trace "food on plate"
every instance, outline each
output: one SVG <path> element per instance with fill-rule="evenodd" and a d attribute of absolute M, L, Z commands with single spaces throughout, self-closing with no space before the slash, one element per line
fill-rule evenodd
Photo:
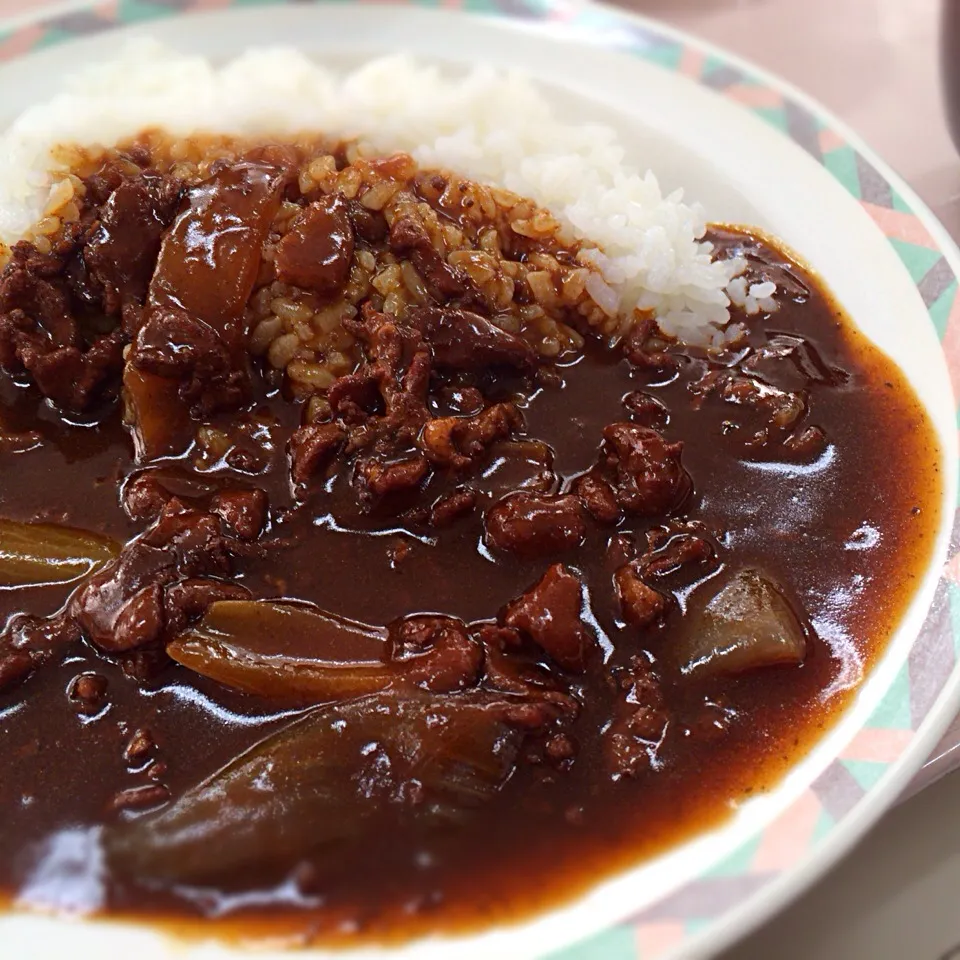
<path fill-rule="evenodd" d="M 0 796 L 18 829 L 0 834 L 0 884 L 26 902 L 125 914 L 218 918 L 251 930 L 335 943 L 478 927 L 538 911 L 715 823 L 750 795 L 771 785 L 836 716 L 886 643 L 929 556 L 939 508 L 938 447 L 924 410 L 896 366 L 859 335 L 813 273 L 761 232 L 718 225 L 629 166 L 610 130 L 562 124 L 529 81 L 484 70 L 456 79 L 404 60 L 379 61 L 339 80 L 293 52 L 255 51 L 219 69 L 148 44 L 76 78 L 66 93 L 26 113 L 3 135 L 0 193 L 0 753 L 6 765 Z"/>

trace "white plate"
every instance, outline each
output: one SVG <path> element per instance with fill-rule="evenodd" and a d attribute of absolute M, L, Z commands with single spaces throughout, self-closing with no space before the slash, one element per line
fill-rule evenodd
<path fill-rule="evenodd" d="M 960 338 L 957 284 L 960 256 L 944 230 L 903 183 L 824 110 L 787 85 L 729 55 L 653 23 L 594 6 L 567 7 L 542 0 L 503 0 L 517 19 L 503 19 L 483 0 L 470 5 L 481 17 L 402 6 L 237 3 L 247 9 L 169 18 L 170 8 L 229 6 L 222 0 L 171 0 L 162 4 L 121 0 L 55 21 L 25 23 L 0 40 L 0 127 L 30 103 L 53 94 L 63 72 L 109 55 L 120 39 L 112 27 L 124 20 L 182 50 L 217 57 L 230 56 L 253 44 L 290 43 L 339 66 L 400 49 L 446 61 L 521 65 L 558 98 L 567 117 L 597 120 L 616 126 L 634 161 L 654 169 L 666 189 L 681 186 L 717 220 L 754 224 L 782 238 L 817 270 L 862 329 L 903 367 L 934 420 L 945 452 L 944 520 L 932 565 L 892 643 L 838 723 L 776 789 L 743 805 L 728 823 L 597 887 L 579 900 L 532 921 L 468 938 L 419 942 L 392 954 L 422 958 L 539 957 L 586 939 L 563 957 L 571 960 L 629 960 L 665 955 L 699 957 L 718 950 L 800 891 L 853 843 L 895 798 L 957 710 L 959 694 L 954 637 L 946 604 L 953 580 L 939 576 L 948 552 L 957 487 L 956 415 L 951 376 L 938 335 L 952 356 Z M 4 957 L 15 958 L 95 951 L 115 956 L 166 957 L 173 947 L 156 932 L 130 925 L 12 915 L 0 921 Z M 228 948 L 210 944 L 177 948 L 177 957 L 233 957 Z M 38 43 L 50 49 L 20 57 Z"/>

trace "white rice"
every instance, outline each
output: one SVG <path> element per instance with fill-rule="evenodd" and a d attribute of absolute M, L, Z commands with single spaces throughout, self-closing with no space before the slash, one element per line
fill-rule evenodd
<path fill-rule="evenodd" d="M 505 187 L 548 208 L 576 238 L 597 246 L 581 255 L 603 275 L 592 277 L 588 292 L 605 311 L 630 316 L 634 308 L 653 309 L 663 330 L 690 342 L 720 342 L 729 317 L 728 285 L 738 305 L 755 310 L 773 305 L 771 284 L 730 283 L 744 268 L 742 261 L 713 262 L 711 244 L 701 242 L 707 224 L 701 205 L 683 203 L 681 190 L 664 197 L 654 176 L 630 166 L 614 131 L 604 126 L 563 124 L 534 84 L 522 74 L 480 67 L 456 79 L 406 57 L 381 58 L 345 76 L 336 76 L 293 49 L 253 49 L 219 69 L 203 58 L 183 55 L 149 40 L 127 44 L 116 59 L 87 68 L 68 79 L 61 95 L 29 109 L 0 137 L 0 241 L 11 245 L 40 218 L 56 172 L 51 150 L 58 144 L 110 146 L 153 126 L 175 135 L 206 133 L 252 136 L 279 136 L 308 131 L 344 138 L 359 138 L 378 151 L 407 150 L 423 165 L 445 167 L 476 180 Z"/>

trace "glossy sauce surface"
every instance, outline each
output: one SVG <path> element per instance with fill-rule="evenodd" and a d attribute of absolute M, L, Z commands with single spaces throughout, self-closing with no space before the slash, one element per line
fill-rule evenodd
<path fill-rule="evenodd" d="M 700 524 L 717 544 L 719 562 L 705 575 L 663 579 L 677 600 L 660 627 L 643 632 L 624 623 L 610 585 L 614 569 L 659 521 L 628 517 L 614 531 L 590 521 L 583 544 L 565 553 L 562 561 L 583 574 L 592 622 L 611 668 L 646 650 L 656 670 L 672 717 L 649 771 L 614 782 L 603 765 L 601 739 L 615 693 L 589 675 L 572 681 L 584 705 L 571 730 L 579 748 L 569 769 L 532 757 L 464 827 L 400 829 L 386 817 L 349 842 L 334 864 L 319 854 L 282 870 L 242 871 L 211 886 L 156 889 L 109 873 L 98 854 L 98 836 L 115 792 L 149 782 L 149 763 L 163 762 L 163 780 L 175 797 L 287 722 L 293 713 L 270 701 L 232 691 L 175 665 L 141 685 L 82 642 L 0 701 L 0 807 L 17 829 L 0 831 L 0 884 L 30 902 L 188 922 L 193 917 L 222 921 L 226 933 L 269 932 L 323 941 L 394 940 L 425 932 L 467 930 L 528 915 L 578 893 L 594 881 L 718 822 L 751 793 L 768 788 L 831 722 L 888 638 L 926 565 L 939 519 L 939 451 L 929 421 L 899 370 L 856 332 L 812 277 L 758 240 L 718 229 L 713 238 L 723 247 L 743 246 L 778 274 L 781 308 L 771 316 L 745 318 L 752 352 L 768 344 L 789 346 L 786 357 L 760 359 L 751 372 L 781 391 L 808 391 L 808 422 L 822 429 L 827 441 L 812 458 L 788 457 L 743 442 L 764 423 L 749 406 L 702 390 L 703 376 L 720 367 L 693 351 L 681 355 L 676 373 L 643 371 L 594 342 L 573 362 L 557 366 L 522 405 L 526 435 L 550 444 L 555 472 L 568 480 L 592 468 L 602 428 L 624 418 L 624 397 L 640 389 L 663 404 L 663 435 L 684 441 L 682 459 L 695 490 L 673 521 Z M 243 559 L 240 579 L 257 597 L 296 598 L 366 624 L 383 624 L 417 611 L 486 621 L 543 573 L 544 561 L 489 552 L 478 513 L 434 534 L 398 518 L 362 513 L 341 473 L 295 509 L 285 470 L 285 438 L 299 422 L 298 410 L 277 394 L 258 400 L 275 420 L 271 471 L 256 480 L 269 493 L 273 516 L 263 557 Z M 7 430 L 38 430 L 44 443 L 25 454 L 0 454 L 0 515 L 12 520 L 52 520 L 126 540 L 136 530 L 118 507 L 118 486 L 133 468 L 128 437 L 114 417 L 96 425 L 66 426 L 30 393 L 2 381 L 0 395 Z M 684 675 L 676 651 L 725 574 L 753 567 L 775 582 L 808 630 L 805 662 L 706 681 Z M 473 485 L 493 499 L 536 480 L 543 465 L 495 452 Z M 0 614 L 54 612 L 66 597 L 62 588 L 0 591 Z M 66 693 L 75 678 L 88 670 L 107 677 L 107 697 L 97 713 L 83 713 Z M 122 745 L 148 726 L 158 749 L 148 762 L 125 762 Z M 723 359 L 741 366 L 750 350 Z"/>

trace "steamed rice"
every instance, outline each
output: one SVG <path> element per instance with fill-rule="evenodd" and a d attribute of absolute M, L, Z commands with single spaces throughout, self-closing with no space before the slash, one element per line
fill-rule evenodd
<path fill-rule="evenodd" d="M 625 153 L 611 128 L 563 123 L 531 81 L 518 72 L 501 73 L 484 66 L 456 79 L 403 56 L 379 59 L 346 76 L 336 76 L 293 49 L 255 49 L 217 69 L 204 58 L 181 55 L 149 40 L 129 44 L 115 60 L 89 67 L 69 79 L 62 94 L 23 113 L 0 139 L 0 242 L 12 244 L 38 225 L 68 170 L 56 147 L 63 144 L 112 145 L 153 127 L 178 137 L 210 131 L 243 137 L 288 136 L 311 130 L 338 139 L 360 138 L 361 150 L 373 154 L 406 149 L 423 167 L 445 167 L 483 183 L 501 186 L 537 202 L 555 215 L 568 242 L 581 241 L 580 261 L 591 268 L 586 291 L 607 314 L 631 323 L 636 309 L 655 314 L 664 332 L 690 342 L 717 343 L 726 338 L 731 299 L 750 313 L 775 306 L 770 285 L 735 280 L 746 266 L 739 260 L 713 261 L 711 244 L 701 241 L 707 225 L 699 204 L 685 204 L 679 191 L 664 197 L 652 172 L 644 174 L 624 162 Z"/>

